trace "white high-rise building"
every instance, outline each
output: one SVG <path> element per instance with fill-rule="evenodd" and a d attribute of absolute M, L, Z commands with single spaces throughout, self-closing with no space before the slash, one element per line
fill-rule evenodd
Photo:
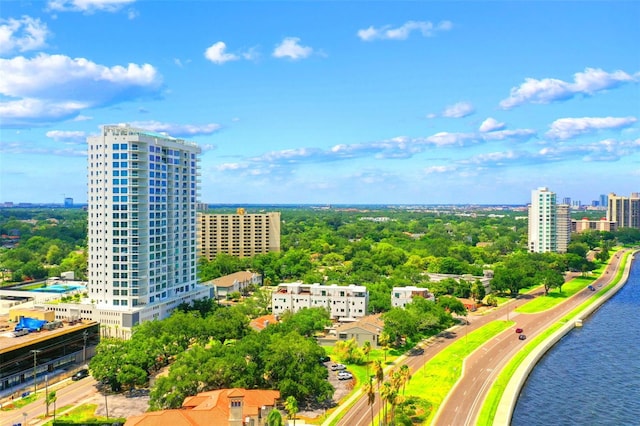
<path fill-rule="evenodd" d="M 180 303 L 211 296 L 211 289 L 197 284 L 196 233 L 196 208 L 199 190 L 199 148 L 195 143 L 127 126 L 104 126 L 100 135 L 88 137 L 88 296 L 102 323 L 128 328 L 142 321 L 165 318 Z"/>
<path fill-rule="evenodd" d="M 528 226 L 528 247 L 530 252 L 535 252 L 539 253 L 546 252 L 555 252 L 557 247 L 556 244 L 556 194 L 550 191 L 544 186 L 532 191 L 531 202 L 528 217 L 529 221 Z"/>
<path fill-rule="evenodd" d="M 532 191 L 531 202 L 528 215 L 528 248 L 530 252 L 542 253 L 547 252 L 557 252 L 562 253 L 566 252 L 570 241 L 571 233 L 571 224 L 570 207 L 566 204 L 556 204 L 556 194 L 544 186 Z"/>

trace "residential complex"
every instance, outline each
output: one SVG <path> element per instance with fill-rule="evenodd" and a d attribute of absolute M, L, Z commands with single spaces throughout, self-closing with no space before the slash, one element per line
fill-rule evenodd
<path fill-rule="evenodd" d="M 244 209 L 238 209 L 237 214 L 212 214 L 198 213 L 198 255 L 212 261 L 218 253 L 224 253 L 238 257 L 249 257 L 259 254 L 280 251 L 280 212 L 274 212 L 259 214 L 251 214 L 245 213 Z"/>
<path fill-rule="evenodd" d="M 585 218 L 578 220 L 572 220 L 572 232 L 576 232 L 579 233 L 587 231 L 607 231 L 612 232 L 617 229 L 616 222 L 607 220 L 606 218 L 602 218 L 599 220 L 591 220 L 587 218 Z"/>
<path fill-rule="evenodd" d="M 412 302 L 414 297 L 421 297 L 425 299 L 431 300 L 435 300 L 434 294 L 431 294 L 427 288 L 422 288 L 414 286 L 407 286 L 405 287 L 393 287 L 391 294 L 391 306 L 404 308 L 408 303 Z"/>
<path fill-rule="evenodd" d="M 556 204 L 556 194 L 544 186 L 532 191 L 531 202 L 528 215 L 528 247 L 530 252 L 535 252 L 539 253 L 548 252 L 565 252 L 569 243 L 571 228 L 571 220 L 568 205 L 560 204 Z"/>
<path fill-rule="evenodd" d="M 618 196 L 614 193 L 610 193 L 608 196 L 607 221 L 616 222 L 617 229 L 618 228 L 626 227 L 640 229 L 640 193 L 631 193 L 630 197 Z"/>
<path fill-rule="evenodd" d="M 273 315 L 279 315 L 287 311 L 296 312 L 304 308 L 320 307 L 328 309 L 331 318 L 340 321 L 349 321 L 366 315 L 367 311 L 369 295 L 365 286 L 351 285 L 347 286 L 312 284 L 304 284 L 300 282 L 293 283 L 279 284 L 277 288 L 272 294 L 272 311 Z"/>
<path fill-rule="evenodd" d="M 198 156 L 201 150 L 195 143 L 127 126 L 104 126 L 100 135 L 88 138 L 88 300 L 84 301 L 85 305 L 63 304 L 59 306 L 59 316 L 64 317 L 76 309 L 80 317 L 89 317 L 108 327 L 120 328 L 125 333 L 141 321 L 166 318 L 177 305 L 212 295 L 212 288 L 197 285 L 196 236 L 196 205 L 198 198 Z"/>

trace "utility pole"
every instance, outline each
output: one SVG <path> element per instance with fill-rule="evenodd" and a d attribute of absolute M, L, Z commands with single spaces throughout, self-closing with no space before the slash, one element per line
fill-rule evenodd
<path fill-rule="evenodd" d="M 49 415 L 49 403 L 48 384 L 48 375 L 45 375 L 45 397 L 46 413 L 46 417 L 50 416 Z"/>
<path fill-rule="evenodd" d="M 32 350 L 29 352 L 33 353 L 34 359 L 33 376 L 34 374 L 34 394 L 36 394 L 37 390 L 37 382 L 36 378 L 37 370 L 37 354 L 41 352 L 41 350 Z"/>

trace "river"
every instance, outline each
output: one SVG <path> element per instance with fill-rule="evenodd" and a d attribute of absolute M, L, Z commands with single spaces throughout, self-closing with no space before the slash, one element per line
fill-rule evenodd
<path fill-rule="evenodd" d="M 512 426 L 552 425 L 557 426 L 592 425 L 596 426 L 609 425 L 640 425 L 640 259 L 635 259 L 627 283 L 608 301 L 583 323 L 583 327 L 574 329 L 558 342 L 540 361 L 530 375 L 521 392 L 512 417 Z"/>

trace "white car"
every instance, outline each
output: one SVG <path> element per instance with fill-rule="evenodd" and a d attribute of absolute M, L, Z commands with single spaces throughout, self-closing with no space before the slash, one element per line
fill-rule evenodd
<path fill-rule="evenodd" d="M 349 380 L 353 379 L 353 375 L 350 373 L 346 371 L 339 371 L 337 375 L 338 379 L 341 380 Z"/>
<path fill-rule="evenodd" d="M 331 368 L 332 371 L 345 370 L 346 368 L 346 366 L 342 364 L 332 364 L 330 368 Z"/>

